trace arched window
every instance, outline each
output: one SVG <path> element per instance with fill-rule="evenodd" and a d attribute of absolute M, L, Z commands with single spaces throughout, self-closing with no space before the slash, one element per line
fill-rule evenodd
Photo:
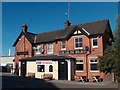
<path fill-rule="evenodd" d="M 53 66 L 51 64 L 49 67 L 49 72 L 53 72 Z"/>

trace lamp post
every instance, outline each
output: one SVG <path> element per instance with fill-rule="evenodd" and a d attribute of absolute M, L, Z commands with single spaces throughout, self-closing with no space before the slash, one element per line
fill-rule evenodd
<path fill-rule="evenodd" d="M 87 51 L 89 51 L 89 47 L 87 46 L 85 47 L 86 53 L 86 79 L 88 82 L 88 59 L 87 61 L 88 57 L 89 54 L 87 54 Z"/>

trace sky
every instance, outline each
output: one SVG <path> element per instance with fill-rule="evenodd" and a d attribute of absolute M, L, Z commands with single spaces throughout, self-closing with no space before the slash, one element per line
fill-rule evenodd
<path fill-rule="evenodd" d="M 22 24 L 26 23 L 28 26 L 28 32 L 37 33 L 47 32 L 49 31 L 58 30 L 64 28 L 64 23 L 67 19 L 67 17 L 65 13 L 68 11 L 68 2 L 3 2 L 2 5 L 2 55 L 4 56 L 8 55 L 8 50 L 11 49 L 11 55 L 14 55 L 14 47 L 12 46 L 20 33 Z M 113 31 L 115 30 L 116 24 L 116 20 L 118 13 L 118 3 L 116 2 L 70 2 L 70 9 L 69 7 L 70 13 L 70 17 L 69 19 L 72 25 L 76 24 L 80 24 L 84 23 L 97 21 L 100 20 L 109 19 L 112 30 Z"/>

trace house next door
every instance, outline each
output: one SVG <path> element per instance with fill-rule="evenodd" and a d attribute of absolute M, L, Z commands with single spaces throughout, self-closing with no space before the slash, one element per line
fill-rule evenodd
<path fill-rule="evenodd" d="M 68 80 L 68 65 L 67 61 L 63 60 L 65 61 L 58 61 L 58 79 L 61 80 Z"/>
<path fill-rule="evenodd" d="M 26 76 L 26 61 L 21 61 L 21 76 Z"/>

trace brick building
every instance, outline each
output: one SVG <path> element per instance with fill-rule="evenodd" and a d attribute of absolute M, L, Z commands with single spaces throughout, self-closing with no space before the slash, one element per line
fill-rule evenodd
<path fill-rule="evenodd" d="M 101 76 L 99 77 L 105 79 L 105 74 L 99 71 L 98 64 L 99 61 L 97 60 L 98 56 L 102 56 L 104 54 L 104 50 L 109 46 L 112 44 L 113 38 L 112 31 L 109 22 L 109 20 L 104 20 L 93 22 L 83 24 L 71 25 L 71 24 L 68 20 L 64 23 L 65 25 L 64 29 L 58 30 L 54 30 L 54 31 L 37 34 L 33 34 L 33 33 L 27 31 L 27 26 L 25 23 L 22 27 L 22 30 L 20 34 L 13 45 L 15 48 L 15 61 L 14 66 L 19 69 L 19 75 L 21 75 L 26 76 L 28 72 L 33 72 L 36 74 L 35 77 L 39 77 L 39 75 L 37 75 L 37 72 L 44 74 L 46 69 L 45 68 L 43 64 L 41 66 L 41 63 L 50 64 L 51 62 L 55 63 L 57 60 L 57 64 L 52 66 L 52 68 L 57 67 L 57 74 L 54 74 L 55 79 L 65 79 L 70 80 L 74 79 L 74 75 L 80 76 L 84 76 L 88 78 L 90 81 L 92 78 L 92 76 Z M 63 64 L 67 63 L 65 66 L 60 63 L 64 62 Z M 60 69 L 62 68 L 66 68 L 67 69 L 62 70 Z M 55 69 L 51 72 L 56 72 Z M 31 67 L 37 68 L 32 70 L 33 69 Z M 34 61 L 34 64 L 30 63 Z M 62 74 L 62 71 L 64 75 L 60 75 Z"/>

